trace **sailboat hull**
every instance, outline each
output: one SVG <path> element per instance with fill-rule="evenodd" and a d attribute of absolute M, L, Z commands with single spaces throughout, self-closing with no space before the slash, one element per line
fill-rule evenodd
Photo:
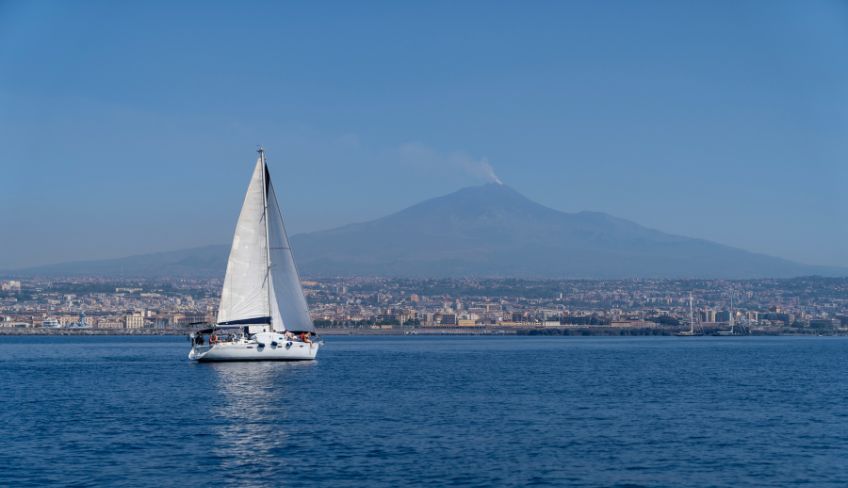
<path fill-rule="evenodd" d="M 189 354 L 189 359 L 201 362 L 230 361 L 299 361 L 314 360 L 320 347 L 320 343 L 312 343 L 293 342 L 273 346 L 269 345 L 263 346 L 247 343 L 218 344 L 208 348 L 193 348 Z"/>

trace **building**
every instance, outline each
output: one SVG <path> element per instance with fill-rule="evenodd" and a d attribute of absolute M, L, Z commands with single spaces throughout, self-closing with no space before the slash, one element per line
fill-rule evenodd
<path fill-rule="evenodd" d="M 144 316 L 143 312 L 133 312 L 126 315 L 125 320 L 125 328 L 130 329 L 138 329 L 144 327 Z"/>
<path fill-rule="evenodd" d="M 27 328 L 31 327 L 31 323 L 16 321 L 0 321 L 0 328 Z"/>
<path fill-rule="evenodd" d="M 456 314 L 442 314 L 437 322 L 441 325 L 457 325 L 457 318 Z"/>
<path fill-rule="evenodd" d="M 17 280 L 10 280 L 6 281 L 0 282 L 0 291 L 4 291 L 17 292 L 21 291 L 21 282 Z"/>

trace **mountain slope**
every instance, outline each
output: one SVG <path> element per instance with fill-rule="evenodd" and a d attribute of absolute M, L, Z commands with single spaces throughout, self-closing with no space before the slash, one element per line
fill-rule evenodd
<path fill-rule="evenodd" d="M 448 195 L 428 200 L 377 220 L 291 237 L 296 259 L 302 274 L 312 276 L 361 275 L 437 277 L 479 276 L 565 278 L 736 278 L 787 277 L 814 274 L 848 276 L 848 270 L 804 265 L 703 240 L 671 235 L 598 212 L 565 213 L 543 206 L 499 183 L 463 189 Z M 70 275 L 77 274 L 150 277 L 171 276 L 223 276 L 229 245 L 220 245 L 101 261 L 68 263 L 14 271 L 16 275 Z"/>
<path fill-rule="evenodd" d="M 20 276 L 67 276 L 78 275 L 151 278 L 162 277 L 215 277 L 224 275 L 230 245 L 211 245 L 201 247 L 172 251 L 130 256 L 112 259 L 67 262 L 9 271 L 8 274 Z"/>
<path fill-rule="evenodd" d="M 463 189 L 445 196 L 428 200 L 386 217 L 369 222 L 354 224 L 331 230 L 299 235 L 292 239 L 302 270 L 315 275 L 357 274 L 415 276 L 502 276 L 604 278 L 635 277 L 772 277 L 839 273 L 835 270 L 803 265 L 702 240 L 671 235 L 646 228 L 632 222 L 596 212 L 565 213 L 537 204 L 505 185 L 490 184 Z"/>

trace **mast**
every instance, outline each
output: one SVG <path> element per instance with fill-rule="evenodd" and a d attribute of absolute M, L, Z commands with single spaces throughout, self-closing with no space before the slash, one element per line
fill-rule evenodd
<path fill-rule="evenodd" d="M 690 330 L 690 334 L 694 336 L 694 319 L 693 300 L 693 296 L 691 292 L 690 291 L 689 298 L 689 314 Z"/>
<path fill-rule="evenodd" d="M 733 295 L 733 291 L 731 288 L 730 299 L 730 316 L 729 314 L 730 329 L 731 335 L 733 335 L 735 322 L 734 318 Z"/>
<path fill-rule="evenodd" d="M 266 271 L 265 278 L 266 284 L 271 278 L 271 253 L 269 233 L 268 214 L 268 192 L 267 169 L 264 148 L 260 144 L 257 150 L 261 161 L 262 166 L 263 212 L 263 217 L 265 229 L 265 240 L 266 250 L 265 254 L 266 260 Z M 266 287 L 267 292 L 266 295 L 269 315 L 272 315 L 271 290 L 271 286 Z M 274 324 L 271 324 L 271 330 L 274 330 Z"/>

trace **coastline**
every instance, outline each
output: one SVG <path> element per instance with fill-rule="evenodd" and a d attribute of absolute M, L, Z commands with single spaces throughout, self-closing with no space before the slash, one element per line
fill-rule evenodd
<path fill-rule="evenodd" d="M 533 328 L 497 327 L 484 327 L 405 328 L 389 329 L 349 328 L 321 328 L 317 330 L 319 336 L 605 336 L 609 337 L 624 336 L 673 336 L 680 331 L 673 329 L 647 328 L 626 328 L 597 326 L 587 327 Z M 72 329 L 30 328 L 0 328 L 0 337 L 7 336 L 184 336 L 190 333 L 191 329 L 180 328 L 146 329 Z M 825 334 L 807 333 L 796 331 L 755 331 L 750 336 L 844 336 L 848 334 L 835 332 Z"/>

